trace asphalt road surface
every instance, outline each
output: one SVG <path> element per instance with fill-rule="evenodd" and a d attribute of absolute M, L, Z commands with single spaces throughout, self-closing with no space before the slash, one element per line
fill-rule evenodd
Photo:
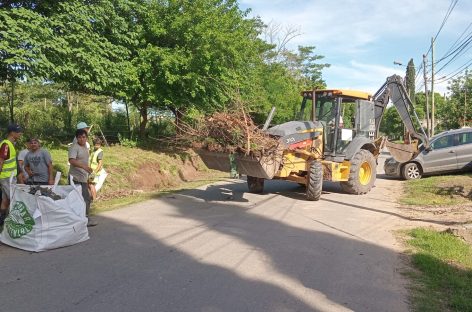
<path fill-rule="evenodd" d="M 304 201 L 304 189 L 296 184 L 282 181 L 266 181 L 266 190 L 263 195 L 249 194 L 244 180 L 233 180 L 175 194 L 98 215 L 99 226 L 90 229 L 90 240 L 74 246 L 40 253 L 25 252 L 4 245 L 0 245 L 0 312 L 37 311 L 316 311 L 408 311 L 406 283 L 401 274 L 402 266 L 401 247 L 395 240 L 391 230 L 401 223 L 401 216 L 397 215 L 395 200 L 401 187 L 399 181 L 387 180 L 380 175 L 373 190 L 369 194 L 361 196 L 343 194 L 335 183 L 325 183 L 321 200 L 317 202 Z"/>

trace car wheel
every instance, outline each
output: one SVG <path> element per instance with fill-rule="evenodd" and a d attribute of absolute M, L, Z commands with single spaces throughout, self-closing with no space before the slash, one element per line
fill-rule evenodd
<path fill-rule="evenodd" d="M 420 179 L 422 175 L 421 168 L 415 163 L 407 163 L 407 164 L 403 166 L 402 174 L 405 179 L 407 180 Z"/>

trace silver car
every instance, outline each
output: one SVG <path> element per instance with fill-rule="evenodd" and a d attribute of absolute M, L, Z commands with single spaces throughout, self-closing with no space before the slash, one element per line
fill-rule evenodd
<path fill-rule="evenodd" d="M 400 163 L 389 157 L 385 162 L 384 167 L 385 173 L 390 176 L 401 177 L 405 179 L 418 179 L 425 175 L 440 173 L 459 171 L 472 171 L 472 128 L 463 128 L 461 129 L 446 131 L 432 137 L 430 141 L 430 148 L 425 149 L 421 144 L 419 148 L 420 152 L 418 156 L 409 162 L 404 163 Z"/>

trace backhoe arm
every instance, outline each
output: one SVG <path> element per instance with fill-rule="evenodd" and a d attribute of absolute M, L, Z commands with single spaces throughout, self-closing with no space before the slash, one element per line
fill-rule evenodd
<path fill-rule="evenodd" d="M 377 132 L 378 132 L 384 112 L 390 100 L 392 101 L 411 137 L 416 139 L 422 141 L 425 147 L 429 147 L 429 139 L 425 132 L 417 115 L 413 105 L 408 95 L 405 87 L 403 83 L 403 79 L 398 75 L 394 75 L 387 78 L 386 82 L 382 86 L 375 94 L 373 99 L 375 104 L 375 115 Z M 401 162 L 405 162 L 417 156 L 418 151 L 417 146 L 388 143 L 386 144 L 394 158 Z M 421 132 L 416 131 L 410 112 L 412 112 L 420 128 Z"/>

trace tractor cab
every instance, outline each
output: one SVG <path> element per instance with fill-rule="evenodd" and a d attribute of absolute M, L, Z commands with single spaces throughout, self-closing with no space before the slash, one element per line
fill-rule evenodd
<path fill-rule="evenodd" d="M 377 128 L 375 114 L 375 106 L 370 94 L 363 92 L 348 90 L 319 90 L 302 92 L 303 99 L 300 116 L 301 118 L 319 122 L 323 125 L 324 133 L 324 155 L 326 160 L 342 161 L 350 158 L 355 151 L 352 146 L 353 144 L 357 146 L 371 143 L 377 138 Z M 307 101 L 311 101 L 311 108 L 310 116 L 306 116 L 305 111 Z"/>

